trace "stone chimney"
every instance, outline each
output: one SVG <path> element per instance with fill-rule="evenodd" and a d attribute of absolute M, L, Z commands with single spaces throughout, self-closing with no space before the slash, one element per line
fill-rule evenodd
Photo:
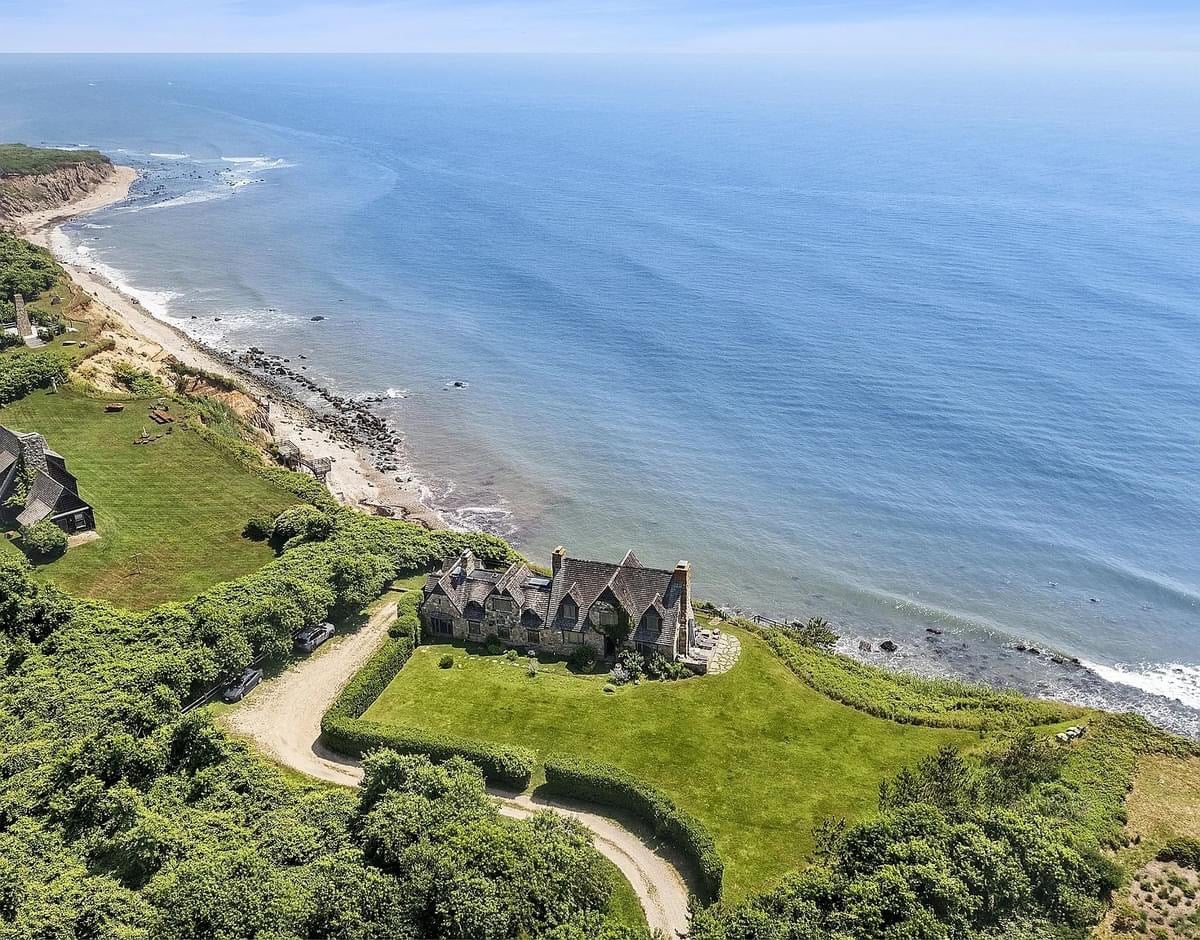
<path fill-rule="evenodd" d="M 684 623 L 684 629 L 677 639 L 677 652 L 685 654 L 692 641 L 692 634 L 693 615 L 691 607 L 691 569 L 689 561 L 681 560 L 675 567 L 672 577 L 673 583 L 677 585 L 680 591 L 680 616 Z"/>
<path fill-rule="evenodd" d="M 562 562 L 566 555 L 566 551 L 564 547 L 560 545 L 554 549 L 551 559 L 552 561 L 552 575 L 557 576 L 561 567 Z"/>
<path fill-rule="evenodd" d="M 35 471 L 47 471 L 46 442 L 43 436 L 36 432 L 18 433 L 23 460 L 27 469 Z"/>
<path fill-rule="evenodd" d="M 24 339 L 34 333 L 34 330 L 28 312 L 25 307 L 24 299 L 21 294 L 15 294 L 13 298 L 16 314 L 17 333 Z"/>

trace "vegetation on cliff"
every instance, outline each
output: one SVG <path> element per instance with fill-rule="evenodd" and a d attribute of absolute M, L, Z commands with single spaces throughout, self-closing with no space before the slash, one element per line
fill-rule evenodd
<path fill-rule="evenodd" d="M 111 161 L 107 156 L 96 150 L 86 149 L 69 149 L 37 148 L 18 143 L 0 144 L 0 177 L 11 177 L 44 174 L 69 166 L 85 165 L 90 166 L 111 166 Z"/>

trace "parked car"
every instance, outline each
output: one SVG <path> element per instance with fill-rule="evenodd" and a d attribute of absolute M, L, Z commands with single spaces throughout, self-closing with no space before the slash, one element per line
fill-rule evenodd
<path fill-rule="evenodd" d="M 227 685 L 222 694 L 223 700 L 228 703 L 238 702 L 258 684 L 262 681 L 264 674 L 262 670 L 257 668 L 247 668 L 237 679 L 233 680 Z"/>
<path fill-rule="evenodd" d="M 297 651 L 310 653 L 335 634 L 335 628 L 333 624 L 327 622 L 302 629 L 294 636 L 294 646 Z"/>

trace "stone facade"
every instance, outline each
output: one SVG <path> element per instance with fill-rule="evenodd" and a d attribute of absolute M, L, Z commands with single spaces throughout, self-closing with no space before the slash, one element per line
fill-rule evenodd
<path fill-rule="evenodd" d="M 618 564 L 568 558 L 561 548 L 553 555 L 551 576 L 540 575 L 521 562 L 498 569 L 487 568 L 469 551 L 448 560 L 426 582 L 420 611 L 423 628 L 428 637 L 481 643 L 495 635 L 502 643 L 567 656 L 582 646 L 591 647 L 599 658 L 612 658 L 622 646 L 632 646 L 646 653 L 658 653 L 670 660 L 686 658 L 695 624 L 691 606 L 691 569 L 685 561 L 672 570 L 646 568 L 631 552 Z"/>

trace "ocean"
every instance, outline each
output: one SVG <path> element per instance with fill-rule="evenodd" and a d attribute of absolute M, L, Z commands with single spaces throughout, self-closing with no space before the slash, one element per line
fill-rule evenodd
<path fill-rule="evenodd" d="M 1200 75 L 1168 64 L 1041 64 L 525 57 L 0 57 L 0 140 L 100 148 L 143 172 L 128 202 L 66 227 L 60 249 L 105 271 L 155 312 L 223 349 L 257 346 L 305 363 L 309 376 L 344 395 L 386 395 L 378 410 L 406 434 L 406 459 L 451 521 L 504 534 L 540 561 L 559 543 L 578 556 L 619 557 L 631 547 L 650 565 L 692 560 L 699 597 L 777 617 L 826 616 L 850 650 L 891 637 L 901 649 L 867 659 L 1142 712 L 1175 729 L 1200 735 L 1200 88 Z"/>

